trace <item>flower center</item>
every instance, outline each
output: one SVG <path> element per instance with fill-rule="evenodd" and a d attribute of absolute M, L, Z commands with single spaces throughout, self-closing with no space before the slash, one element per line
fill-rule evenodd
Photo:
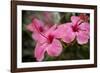
<path fill-rule="evenodd" d="M 76 25 L 72 26 L 73 31 L 76 32 L 79 30 L 78 25 L 77 23 Z"/>
<path fill-rule="evenodd" d="M 47 38 L 48 43 L 52 43 L 52 42 L 54 38 L 54 36 L 52 35 L 45 36 L 42 32 L 44 31 L 42 27 L 37 27 L 34 23 L 35 28 L 41 36 L 43 36 L 46 40 Z"/>
<path fill-rule="evenodd" d="M 41 27 L 39 27 L 39 31 L 42 32 L 45 30 Z"/>
<path fill-rule="evenodd" d="M 52 43 L 52 42 L 54 38 L 54 36 L 52 35 L 48 35 L 48 43 Z"/>
<path fill-rule="evenodd" d="M 72 28 L 74 32 L 78 32 L 79 30 L 79 25 L 80 25 L 84 22 L 80 20 L 79 19 L 73 27 L 72 25 Z"/>

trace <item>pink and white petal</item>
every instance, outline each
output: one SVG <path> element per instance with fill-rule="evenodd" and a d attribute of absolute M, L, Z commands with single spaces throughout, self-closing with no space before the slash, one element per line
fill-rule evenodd
<path fill-rule="evenodd" d="M 42 61 L 44 59 L 44 55 L 46 51 L 47 44 L 46 43 L 42 44 L 37 43 L 36 46 L 34 53 L 34 55 L 37 61 Z"/>
<path fill-rule="evenodd" d="M 66 35 L 62 37 L 62 40 L 67 43 L 71 43 L 75 38 L 76 35 L 75 32 L 74 33 L 71 27 L 68 27 L 66 31 L 63 33 L 66 34 Z"/>
<path fill-rule="evenodd" d="M 82 31 L 80 31 L 75 35 L 77 36 L 76 39 L 79 45 L 80 43 L 80 45 L 88 43 L 89 37 L 86 32 Z"/>
<path fill-rule="evenodd" d="M 79 29 L 85 31 L 90 32 L 90 24 L 86 22 L 83 23 L 79 25 Z"/>
<path fill-rule="evenodd" d="M 59 56 L 61 54 L 62 50 L 62 46 L 60 41 L 56 39 L 54 39 L 52 43 L 47 46 L 49 47 L 46 48 L 48 55 L 53 57 L 54 56 Z"/>
<path fill-rule="evenodd" d="M 71 20 L 73 24 L 73 26 L 81 19 L 77 16 L 73 16 L 72 15 Z"/>
<path fill-rule="evenodd" d="M 38 33 L 33 33 L 32 36 L 33 40 L 37 41 L 35 42 L 43 43 L 47 41 L 47 39 L 40 34 Z"/>

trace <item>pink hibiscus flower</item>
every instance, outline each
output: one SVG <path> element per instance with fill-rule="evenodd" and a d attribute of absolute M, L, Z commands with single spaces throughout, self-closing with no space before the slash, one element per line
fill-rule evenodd
<path fill-rule="evenodd" d="M 69 43 L 71 43 L 76 37 L 76 39 L 78 43 L 78 44 L 82 44 L 80 45 L 88 43 L 90 31 L 90 24 L 89 23 L 84 21 L 81 19 L 79 18 L 81 17 L 76 16 L 72 16 L 71 19 L 72 22 L 67 23 L 60 25 L 59 26 L 57 30 L 55 31 L 56 33 L 55 37 L 56 36 L 57 38 L 61 38 L 64 42 Z"/>
<path fill-rule="evenodd" d="M 45 38 L 41 36 L 42 34 L 40 33 L 44 33 L 47 29 L 48 31 L 49 26 L 44 24 L 41 20 L 34 18 L 36 19 L 33 19 L 32 23 L 28 24 L 26 27 L 26 29 L 32 32 L 32 37 L 35 41 L 39 42 L 43 42 L 41 41 L 45 39 Z M 42 40 L 41 39 L 42 37 Z"/>
<path fill-rule="evenodd" d="M 42 33 L 40 34 L 43 38 L 39 39 L 42 40 L 42 42 L 38 42 L 35 48 L 34 54 L 37 61 L 42 61 L 44 58 L 46 52 L 49 56 L 51 56 L 51 57 L 56 57 L 56 56 L 59 56 L 61 53 L 62 52 L 62 45 L 61 42 L 54 36 L 55 33 L 54 32 L 56 28 L 56 25 L 53 26 L 46 32 L 44 34 Z M 44 39 L 45 38 L 45 39 Z"/>

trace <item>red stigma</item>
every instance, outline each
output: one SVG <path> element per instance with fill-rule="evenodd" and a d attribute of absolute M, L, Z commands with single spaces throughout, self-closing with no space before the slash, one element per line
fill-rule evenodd
<path fill-rule="evenodd" d="M 44 31 L 42 27 L 39 27 L 39 31 L 42 32 Z"/>
<path fill-rule="evenodd" d="M 52 35 L 48 35 L 48 42 L 51 43 L 52 43 L 52 42 L 54 38 L 54 36 Z"/>
<path fill-rule="evenodd" d="M 74 25 L 76 26 L 72 26 L 73 31 L 76 32 L 78 31 L 78 25 Z"/>

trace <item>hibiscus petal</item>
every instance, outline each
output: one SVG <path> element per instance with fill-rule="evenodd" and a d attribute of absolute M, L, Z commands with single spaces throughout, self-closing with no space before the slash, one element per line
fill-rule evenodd
<path fill-rule="evenodd" d="M 33 33 L 32 36 L 33 40 L 37 41 L 35 42 L 43 43 L 47 41 L 47 39 L 40 34 L 38 33 Z"/>
<path fill-rule="evenodd" d="M 32 27 L 32 23 L 31 23 L 27 25 L 26 24 L 26 29 L 32 32 L 33 32 L 34 28 Z"/>
<path fill-rule="evenodd" d="M 79 29 L 85 31 L 90 32 L 90 24 L 86 22 L 83 23 L 79 25 Z"/>
<path fill-rule="evenodd" d="M 55 30 L 57 27 L 56 23 L 55 25 L 54 25 L 50 28 L 48 28 L 50 29 L 46 31 L 45 35 L 48 36 L 50 34 L 52 34 L 53 35 Z"/>
<path fill-rule="evenodd" d="M 77 41 L 80 45 L 88 43 L 88 41 L 89 37 L 85 31 L 81 31 L 77 32 L 77 38 L 76 36 Z"/>
<path fill-rule="evenodd" d="M 66 33 L 66 35 L 62 37 L 62 40 L 67 43 L 71 43 L 75 38 L 76 34 L 75 36 L 75 32 L 73 32 L 72 27 L 69 27 L 69 25 L 64 33 L 65 35 Z"/>
<path fill-rule="evenodd" d="M 65 33 L 67 32 L 65 32 L 67 29 L 67 27 L 71 27 L 72 25 L 72 23 L 67 23 L 59 25 L 55 31 L 54 32 L 54 36 L 57 38 L 61 38 L 66 35 Z"/>
<path fill-rule="evenodd" d="M 52 43 L 48 45 L 48 47 L 46 49 L 49 56 L 59 56 L 61 54 L 62 50 L 62 46 L 59 40 L 55 39 L 54 39 Z"/>
<path fill-rule="evenodd" d="M 32 23 L 28 24 L 26 27 L 26 29 L 32 32 L 39 32 L 37 31 L 41 28 L 43 28 L 44 24 L 43 22 L 37 19 L 33 19 Z"/>
<path fill-rule="evenodd" d="M 61 25 L 57 26 L 59 27 L 54 31 L 55 34 L 53 35 L 57 38 L 62 38 L 63 34 L 64 36 L 64 30 L 65 32 L 66 28 L 65 29 L 63 24 Z"/>
<path fill-rule="evenodd" d="M 74 26 L 80 19 L 78 16 L 73 16 L 72 15 L 71 20 Z"/>
<path fill-rule="evenodd" d="M 40 20 L 37 19 L 33 19 L 32 23 L 39 27 L 43 26 L 42 27 L 44 26 L 44 23 Z"/>
<path fill-rule="evenodd" d="M 46 44 L 41 44 L 37 43 L 34 53 L 34 55 L 37 61 L 42 61 L 44 59 L 44 55 L 46 50 L 47 44 L 45 43 Z"/>

